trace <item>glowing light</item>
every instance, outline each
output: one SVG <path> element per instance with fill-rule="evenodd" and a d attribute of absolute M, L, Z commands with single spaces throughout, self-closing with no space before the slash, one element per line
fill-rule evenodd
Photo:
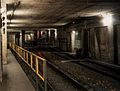
<path fill-rule="evenodd" d="M 21 10 L 16 10 L 15 13 L 15 15 L 20 15 L 18 16 L 22 15 L 26 15 L 25 11 Z"/>
<path fill-rule="evenodd" d="M 76 33 L 73 29 L 72 33 L 75 34 Z"/>
<path fill-rule="evenodd" d="M 26 23 L 30 21 L 26 20 L 18 19 L 14 19 L 10 21 L 13 23 Z"/>
<path fill-rule="evenodd" d="M 33 38 L 34 34 L 33 33 L 30 34 Z"/>
<path fill-rule="evenodd" d="M 55 39 L 57 39 L 57 29 L 55 29 Z"/>
<path fill-rule="evenodd" d="M 71 44 L 72 52 L 76 51 L 74 50 L 75 42 L 75 35 L 76 31 L 73 30 L 71 33 Z"/>
<path fill-rule="evenodd" d="M 8 27 L 13 27 L 24 26 L 24 24 L 9 24 Z"/>
<path fill-rule="evenodd" d="M 3 8 L 1 8 L 0 12 L 1 10 L 1 13 L 5 12 L 5 9 Z"/>
<path fill-rule="evenodd" d="M 30 35 L 27 35 L 29 41 L 30 39 L 31 41 L 31 39 Z"/>
<path fill-rule="evenodd" d="M 7 15 L 12 15 L 13 11 L 11 10 L 9 11 L 7 11 Z"/>
<path fill-rule="evenodd" d="M 113 21 L 112 14 L 108 14 L 103 16 L 103 20 L 102 21 L 105 26 L 107 26 L 111 25 Z"/>
<path fill-rule="evenodd" d="M 50 33 L 51 29 L 48 29 L 48 34 L 50 38 Z"/>

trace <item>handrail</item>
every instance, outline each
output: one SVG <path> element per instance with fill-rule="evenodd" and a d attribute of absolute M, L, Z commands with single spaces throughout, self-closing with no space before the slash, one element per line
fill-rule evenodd
<path fill-rule="evenodd" d="M 31 52 L 30 52 L 27 50 L 21 47 L 11 43 L 9 43 L 10 48 L 14 49 L 12 50 L 15 51 L 20 58 L 33 70 L 44 83 L 44 91 L 47 91 L 47 75 L 46 72 L 47 74 L 46 60 L 47 59 L 42 58 Z"/>

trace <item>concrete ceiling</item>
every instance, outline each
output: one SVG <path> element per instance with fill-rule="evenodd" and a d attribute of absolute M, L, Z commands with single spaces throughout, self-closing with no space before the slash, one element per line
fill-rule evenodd
<path fill-rule="evenodd" d="M 17 0 L 4 0 L 4 2 L 7 2 L 8 6 L 8 13 L 7 11 L 8 17 L 8 27 L 11 28 L 24 28 L 29 27 L 33 28 L 46 27 L 52 27 L 64 25 L 74 20 L 74 19 L 78 19 L 80 17 L 84 17 L 95 16 L 100 15 L 104 13 L 112 13 L 116 10 L 119 10 L 120 6 L 120 1 L 114 0 L 20 0 L 20 2 Z M 10 10 L 14 10 L 14 12 L 12 11 Z M 16 5 L 15 3 L 16 1 Z"/>

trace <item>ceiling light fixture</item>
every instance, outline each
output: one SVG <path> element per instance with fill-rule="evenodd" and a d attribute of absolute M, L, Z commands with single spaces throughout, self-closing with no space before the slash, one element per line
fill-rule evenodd
<path fill-rule="evenodd" d="M 103 17 L 102 22 L 105 26 L 108 26 L 112 24 L 113 20 L 112 14 L 108 13 L 109 14 L 103 14 L 102 17 Z"/>

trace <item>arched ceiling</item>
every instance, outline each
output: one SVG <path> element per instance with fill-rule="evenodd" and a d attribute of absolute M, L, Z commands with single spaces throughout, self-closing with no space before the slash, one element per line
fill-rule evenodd
<path fill-rule="evenodd" d="M 8 23 L 8 27 L 12 28 L 16 27 L 17 28 L 22 28 L 20 27 L 26 28 L 26 27 L 30 28 L 48 27 L 52 27 L 64 25 L 80 17 L 96 16 L 101 14 L 104 13 L 113 13 L 115 10 L 120 8 L 120 1 L 116 0 L 18 0 L 4 0 L 4 2 L 7 2 L 8 6 Z M 12 3 L 16 3 L 16 1 L 18 5 L 15 6 L 17 7 L 12 7 L 15 5 Z M 13 13 L 11 10 L 13 9 L 15 10 L 13 16 L 11 13 Z M 10 16 L 12 15 L 12 17 Z"/>

